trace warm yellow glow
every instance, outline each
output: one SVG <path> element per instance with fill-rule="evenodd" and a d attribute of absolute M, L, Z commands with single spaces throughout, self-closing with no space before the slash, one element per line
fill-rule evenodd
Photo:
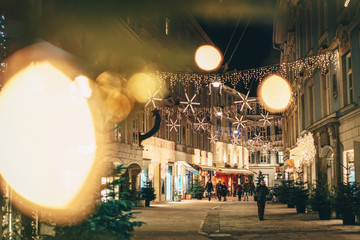
<path fill-rule="evenodd" d="M 222 62 L 222 55 L 220 52 L 216 47 L 208 45 L 203 45 L 198 48 L 195 53 L 195 61 L 199 68 L 206 71 L 211 71 L 215 70 L 219 67 Z"/>
<path fill-rule="evenodd" d="M 272 75 L 263 80 L 261 85 L 258 90 L 258 96 L 265 108 L 270 112 L 280 112 L 286 109 L 290 101 L 291 93 L 291 89 L 287 81 L 283 78 L 277 75 Z"/>
<path fill-rule="evenodd" d="M 144 73 L 137 73 L 130 78 L 127 85 L 127 88 L 135 99 L 137 101 L 141 103 L 145 103 L 148 102 L 150 96 L 151 97 L 160 87 L 159 82 L 149 75 Z"/>
<path fill-rule="evenodd" d="M 79 205 L 70 205 L 75 200 L 88 177 L 95 160 L 96 147 L 94 125 L 91 112 L 84 96 L 90 97 L 91 90 L 84 78 L 76 80 L 80 91 L 74 91 L 73 82 L 62 72 L 49 63 L 45 62 L 32 63 L 11 77 L 2 90 L 0 96 L 0 165 L 2 176 L 17 194 L 29 202 L 37 204 L 46 208 L 54 208 L 59 210 L 76 207 L 80 209 Z"/>
<path fill-rule="evenodd" d="M 81 95 L 86 98 L 90 98 L 92 93 L 92 91 L 89 85 L 89 79 L 86 77 L 82 75 L 79 76 L 75 78 L 75 80 L 76 83 Z"/>

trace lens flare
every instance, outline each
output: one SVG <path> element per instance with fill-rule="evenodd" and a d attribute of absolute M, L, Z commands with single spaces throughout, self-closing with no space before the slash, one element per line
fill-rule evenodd
<path fill-rule="evenodd" d="M 222 55 L 220 51 L 215 47 L 210 45 L 203 45 L 198 48 L 195 53 L 195 61 L 199 68 L 205 71 L 211 71 L 215 70 L 219 67 L 222 62 Z"/>
<path fill-rule="evenodd" d="M 159 89 L 160 85 L 158 81 L 157 81 L 151 76 L 145 73 L 137 73 L 132 76 L 129 80 L 127 86 L 127 88 L 132 95 L 136 100 L 137 101 L 141 103 L 144 103 L 148 101 L 149 93 L 153 93 Z"/>
<path fill-rule="evenodd" d="M 263 80 L 261 85 L 258 89 L 258 96 L 261 102 L 264 106 L 266 110 L 274 113 L 284 111 L 289 104 L 291 95 L 291 89 L 288 83 L 285 79 L 280 76 L 276 75 L 271 75 Z"/>
<path fill-rule="evenodd" d="M 84 76 L 72 81 L 75 70 L 66 73 L 55 66 L 61 59 L 47 61 L 44 54 L 36 55 L 38 47 L 43 50 L 42 45 L 37 45 L 33 48 L 15 53 L 16 57 L 10 57 L 7 63 L 11 68 L 11 73 L 0 93 L 0 156 L 1 184 L 8 184 L 12 192 L 12 202 L 23 212 L 30 215 L 36 210 L 40 213 L 39 218 L 44 218 L 59 224 L 66 222 L 70 219 L 74 221 L 80 221 L 89 215 L 95 207 L 95 197 L 97 193 L 100 176 L 103 170 L 100 164 L 98 147 L 101 141 L 99 135 L 94 128 L 96 114 L 92 111 L 87 99 L 91 97 L 91 90 L 88 79 Z M 30 62 L 26 65 L 24 61 L 17 65 L 17 59 L 23 59 L 29 56 L 29 50 L 36 61 Z M 63 65 L 70 65 L 64 60 Z M 47 45 L 48 50 L 52 48 Z"/>

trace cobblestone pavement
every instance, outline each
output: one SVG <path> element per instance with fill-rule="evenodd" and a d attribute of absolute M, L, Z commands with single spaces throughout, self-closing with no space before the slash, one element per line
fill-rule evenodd
<path fill-rule="evenodd" d="M 155 204 L 149 208 L 136 208 L 135 210 L 142 213 L 136 216 L 136 220 L 147 222 L 147 224 L 141 227 L 136 229 L 134 239 L 174 239 L 178 240 L 183 239 L 212 239 L 216 240 L 229 239 L 317 239 L 360 239 L 360 225 L 348 226 L 342 225 L 342 220 L 334 219 L 322 221 L 318 220 L 318 216 L 316 213 L 296 214 L 295 208 L 288 208 L 282 204 L 266 204 L 264 221 L 259 221 L 257 214 L 257 210 L 256 203 L 250 199 L 250 201 L 238 201 L 234 198 L 230 198 L 227 202 L 220 202 L 216 200 L 209 201 L 205 200 L 184 200 L 178 203 L 172 202 L 159 204 Z"/>

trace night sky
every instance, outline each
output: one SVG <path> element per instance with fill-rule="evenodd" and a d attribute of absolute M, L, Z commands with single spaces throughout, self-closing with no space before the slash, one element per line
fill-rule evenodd
<path fill-rule="evenodd" d="M 225 54 L 223 64 L 229 63 L 227 71 L 240 70 L 244 70 L 277 64 L 280 62 L 280 51 L 274 49 L 272 41 L 273 29 L 273 24 L 275 13 L 275 5 L 276 1 L 262 1 L 254 0 L 256 1 L 233 2 L 228 8 L 222 9 L 225 2 L 220 3 L 216 6 L 222 14 L 217 18 L 210 14 L 206 14 L 196 16 L 197 20 L 205 32 L 216 46 Z M 233 56 L 230 61 L 229 60 L 243 32 L 244 34 Z M 255 97 L 257 87 L 255 83 L 250 94 Z M 231 9 L 237 9 L 233 15 L 226 16 L 226 13 L 231 11 Z M 246 90 L 237 89 L 246 94 Z M 225 51 L 230 41 L 230 44 L 226 53 Z M 230 38 L 235 30 L 233 38 Z M 244 6 L 239 4 L 244 2 Z M 210 13 L 214 14 L 214 11 Z M 248 27 L 246 28 L 247 23 Z"/>

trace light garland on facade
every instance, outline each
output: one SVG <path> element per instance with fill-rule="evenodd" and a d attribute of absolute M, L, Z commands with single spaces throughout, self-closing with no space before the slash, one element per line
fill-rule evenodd
<path fill-rule="evenodd" d="M 160 165 L 161 171 L 160 178 L 165 179 L 168 167 L 168 162 L 171 161 L 175 162 L 175 144 L 174 142 L 155 137 L 151 137 L 147 139 L 146 139 L 141 143 L 144 147 L 144 157 L 147 158 L 151 159 L 151 161 L 149 165 L 149 177 L 151 180 L 154 176 L 156 167 Z"/>
<path fill-rule="evenodd" d="M 158 72 L 152 73 L 162 82 L 163 86 L 169 86 L 169 91 L 174 91 L 175 87 L 180 85 L 184 88 L 188 87 L 193 84 L 195 87 L 195 91 L 198 93 L 202 86 L 208 86 L 210 93 L 211 89 L 211 83 L 217 78 L 221 84 L 231 85 L 235 88 L 241 85 L 249 91 L 252 81 L 261 83 L 264 78 L 271 74 L 276 74 L 281 76 L 287 78 L 289 74 L 294 74 L 296 79 L 300 78 L 303 75 L 312 76 L 315 70 L 319 69 L 320 73 L 324 75 L 327 71 L 331 63 L 337 68 L 337 51 L 329 51 L 321 54 L 304 58 L 291 62 L 275 65 L 246 70 L 229 72 L 224 74 L 207 74 L 185 73 Z"/>
<path fill-rule="evenodd" d="M 314 144 L 314 138 L 312 133 L 310 131 L 309 133 L 303 136 L 304 137 L 299 137 L 297 140 L 297 146 L 301 147 L 303 148 L 303 152 L 305 153 L 302 159 L 302 163 L 307 164 L 311 163 L 315 161 L 316 149 L 315 145 Z"/>

